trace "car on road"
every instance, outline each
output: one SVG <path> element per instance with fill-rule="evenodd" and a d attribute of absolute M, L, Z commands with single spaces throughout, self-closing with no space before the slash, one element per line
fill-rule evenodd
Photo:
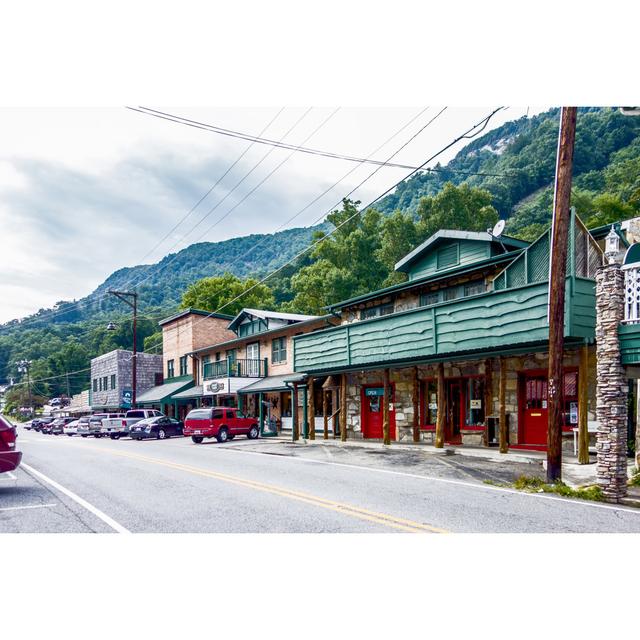
<path fill-rule="evenodd" d="M 215 438 L 221 443 L 234 438 L 237 435 L 246 435 L 250 439 L 258 438 L 259 430 L 256 419 L 247 417 L 237 408 L 221 407 L 195 409 L 190 411 L 185 420 L 184 435 L 191 436 L 193 443 L 200 444 L 206 438 Z"/>
<path fill-rule="evenodd" d="M 89 431 L 88 435 L 92 435 L 97 438 L 101 438 L 104 434 L 103 429 L 103 421 L 106 419 L 122 419 L 125 414 L 123 413 L 113 412 L 111 413 L 97 413 L 89 416 Z"/>
<path fill-rule="evenodd" d="M 101 434 L 115 440 L 121 437 L 130 435 L 130 430 L 132 426 L 142 420 L 150 418 L 161 417 L 165 416 L 160 411 L 152 409 L 132 409 L 123 414 L 102 420 Z"/>
<path fill-rule="evenodd" d="M 16 442 L 17 434 L 15 426 L 4 416 L 0 415 L 0 473 L 10 472 L 18 467 L 22 458 L 22 453 L 16 449 Z"/>
<path fill-rule="evenodd" d="M 32 429 L 39 432 L 42 432 L 43 427 L 47 425 L 53 421 L 54 417 L 44 417 L 38 418 L 33 420 L 32 425 Z"/>
<path fill-rule="evenodd" d="M 76 427 L 76 431 L 77 435 L 79 435 L 84 438 L 90 435 L 92 435 L 91 431 L 90 420 L 89 421 L 90 416 L 84 416 L 79 419 Z"/>
<path fill-rule="evenodd" d="M 163 439 L 175 436 L 182 436 L 184 426 L 182 421 L 181 421 L 163 415 L 144 419 L 134 424 L 131 428 L 129 432 L 130 437 L 135 440 L 139 440 L 147 438 Z"/>
<path fill-rule="evenodd" d="M 72 417 L 62 417 L 58 418 L 51 423 L 49 432 L 54 435 L 62 435 L 64 432 L 64 427 L 76 419 Z"/>
<path fill-rule="evenodd" d="M 76 418 L 64 425 L 63 430 L 64 435 L 71 436 L 78 435 L 77 428 L 79 424 L 80 420 Z"/>
<path fill-rule="evenodd" d="M 31 420 L 23 423 L 22 424 L 23 428 L 26 430 L 31 430 L 33 425 L 33 420 Z"/>

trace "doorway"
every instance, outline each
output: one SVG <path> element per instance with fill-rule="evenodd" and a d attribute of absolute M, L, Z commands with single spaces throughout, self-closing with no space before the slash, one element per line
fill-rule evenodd
<path fill-rule="evenodd" d="M 446 381 L 447 409 L 447 417 L 445 425 L 445 442 L 452 444 L 462 444 L 461 429 L 464 418 L 464 409 L 463 386 L 460 380 Z"/>
<path fill-rule="evenodd" d="M 361 404 L 362 408 L 362 432 L 364 438 L 383 439 L 383 402 L 384 388 L 381 386 L 365 386 L 362 390 Z M 390 438 L 395 441 L 396 435 L 395 415 L 394 406 L 394 395 L 393 385 L 391 385 L 391 395 L 389 409 L 389 424 Z"/>

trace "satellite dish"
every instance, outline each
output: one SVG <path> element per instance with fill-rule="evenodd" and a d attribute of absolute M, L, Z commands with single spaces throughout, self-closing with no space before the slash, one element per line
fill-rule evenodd
<path fill-rule="evenodd" d="M 491 233 L 492 236 L 497 238 L 501 236 L 504 230 L 505 226 L 505 221 L 501 219 L 495 225 Z"/>

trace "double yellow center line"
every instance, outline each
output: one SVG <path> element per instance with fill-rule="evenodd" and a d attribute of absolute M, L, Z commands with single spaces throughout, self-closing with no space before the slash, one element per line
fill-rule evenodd
<path fill-rule="evenodd" d="M 447 533 L 446 530 L 418 522 L 327 499 L 303 492 L 201 468 L 108 448 L 79 445 L 102 452 L 106 451 L 114 455 L 161 466 L 200 476 L 214 479 L 264 492 L 294 500 L 363 520 L 411 533 Z"/>

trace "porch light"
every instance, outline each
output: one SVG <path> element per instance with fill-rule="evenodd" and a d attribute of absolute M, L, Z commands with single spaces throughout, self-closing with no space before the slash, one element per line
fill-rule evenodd
<path fill-rule="evenodd" d="M 607 259 L 609 264 L 614 264 L 617 260 L 619 252 L 620 244 L 620 239 L 618 235 L 615 231 L 612 224 L 610 231 L 606 237 L 605 242 L 605 250 L 604 254 Z"/>

